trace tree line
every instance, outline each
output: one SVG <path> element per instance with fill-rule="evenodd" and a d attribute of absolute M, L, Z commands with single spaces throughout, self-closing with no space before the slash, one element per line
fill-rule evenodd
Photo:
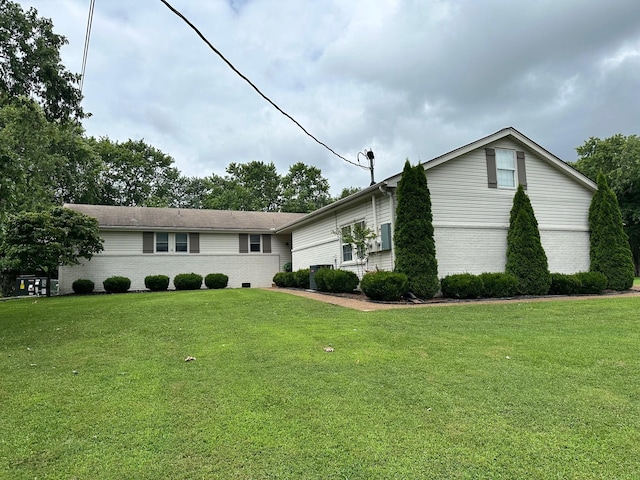
<path fill-rule="evenodd" d="M 284 176 L 278 173 L 274 164 L 257 161 L 228 164 L 225 176 L 213 174 L 203 178 L 185 176 L 176 168 L 172 157 L 141 140 L 114 141 L 106 137 L 96 138 L 86 136 L 81 121 L 87 117 L 81 106 L 81 93 L 78 87 L 79 77 L 66 69 L 60 58 L 60 48 L 67 43 L 65 37 L 54 33 L 51 20 L 40 17 L 34 7 L 24 11 L 18 3 L 2 0 L 0 10 L 0 223 L 11 213 L 38 210 L 68 203 L 84 203 L 105 205 L 198 208 L 298 212 L 310 212 L 335 200 L 329 193 L 329 183 L 318 168 L 297 161 Z M 352 193 L 355 189 L 345 189 L 340 197 Z"/>

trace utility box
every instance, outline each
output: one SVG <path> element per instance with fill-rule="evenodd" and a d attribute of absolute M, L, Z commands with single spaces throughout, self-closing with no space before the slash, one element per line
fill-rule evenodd
<path fill-rule="evenodd" d="M 315 276 L 318 271 L 319 270 L 324 268 L 328 269 L 332 269 L 334 265 L 326 264 L 324 265 L 311 265 L 310 268 L 309 279 L 310 289 L 313 290 L 317 290 L 317 285 L 315 280 Z"/>
<path fill-rule="evenodd" d="M 18 276 L 16 282 L 16 296 L 33 296 L 46 295 L 47 279 L 46 277 L 39 277 L 32 275 L 26 275 L 22 276 Z"/>

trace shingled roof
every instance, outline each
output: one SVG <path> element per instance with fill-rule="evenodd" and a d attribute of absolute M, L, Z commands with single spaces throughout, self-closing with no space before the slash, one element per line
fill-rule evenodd
<path fill-rule="evenodd" d="M 87 215 L 96 218 L 101 228 L 110 229 L 167 229 L 199 231 L 259 232 L 271 232 L 282 226 L 306 215 L 301 213 L 260 212 L 248 211 L 213 210 L 166 208 L 109 206 L 76 204 L 64 204 L 65 207 Z"/>

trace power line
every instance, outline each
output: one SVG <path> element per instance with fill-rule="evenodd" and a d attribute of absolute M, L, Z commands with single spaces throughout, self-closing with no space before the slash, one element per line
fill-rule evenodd
<path fill-rule="evenodd" d="M 86 68 L 87 59 L 88 55 L 90 40 L 92 24 L 94 10 L 95 4 L 95 0 L 91 0 L 90 5 L 85 37 L 82 65 L 81 69 L 80 86 L 80 94 L 82 94 Z"/>
<path fill-rule="evenodd" d="M 284 111 L 268 97 L 254 84 L 233 65 L 200 31 L 200 30 L 181 13 L 165 0 L 159 0 L 176 15 L 184 21 L 208 46 L 216 54 L 239 76 L 246 82 L 264 99 L 282 114 L 288 118 L 294 123 L 308 136 L 328 150 L 337 157 L 352 165 L 368 170 L 370 168 L 351 161 L 336 152 L 309 132 L 296 120 L 290 115 Z"/>

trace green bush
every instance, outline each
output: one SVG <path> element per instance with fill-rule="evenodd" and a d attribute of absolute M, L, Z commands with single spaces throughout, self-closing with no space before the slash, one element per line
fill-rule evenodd
<path fill-rule="evenodd" d="M 285 281 L 286 273 L 288 272 L 279 272 L 274 275 L 274 276 L 272 280 L 275 285 L 279 287 L 285 287 Z"/>
<path fill-rule="evenodd" d="M 606 289 L 608 280 L 605 274 L 598 272 L 581 272 L 574 274 L 580 283 L 580 287 L 577 293 L 584 294 L 601 294 Z"/>
<path fill-rule="evenodd" d="M 93 292 L 95 287 L 94 282 L 88 279 L 76 279 L 72 284 L 72 288 L 75 294 L 88 294 Z"/>
<path fill-rule="evenodd" d="M 556 273 L 551 273 L 552 282 L 549 290 L 549 294 L 554 295 L 573 295 L 579 293 L 581 289 L 581 281 L 576 275 Z"/>
<path fill-rule="evenodd" d="M 483 287 L 482 297 L 491 298 L 500 298 L 511 297 L 517 294 L 518 279 L 513 275 L 502 272 L 487 272 L 479 275 L 480 280 L 482 281 Z"/>
<path fill-rule="evenodd" d="M 292 272 L 292 263 L 290 262 L 286 262 L 283 267 L 283 271 L 286 272 Z"/>
<path fill-rule="evenodd" d="M 360 285 L 362 292 L 368 297 L 374 300 L 387 301 L 397 301 L 408 292 L 409 287 L 406 274 L 386 271 L 378 271 L 376 272 L 366 273 L 361 280 Z"/>
<path fill-rule="evenodd" d="M 293 274 L 297 287 L 303 289 L 309 289 L 310 285 L 310 279 L 309 277 L 310 273 L 310 269 L 300 269 L 293 273 Z"/>
<path fill-rule="evenodd" d="M 479 276 L 468 273 L 461 274 L 455 274 L 444 277 L 441 281 L 441 286 L 443 297 L 465 299 L 476 298 L 482 295 L 484 290 L 482 281 Z"/>
<path fill-rule="evenodd" d="M 145 277 L 144 282 L 146 288 L 152 291 L 166 291 L 169 285 L 170 279 L 167 275 L 151 275 Z"/>
<path fill-rule="evenodd" d="M 220 273 L 211 273 L 206 276 L 204 280 L 206 287 L 210 289 L 223 289 L 227 287 L 228 283 L 228 276 L 224 274 Z"/>
<path fill-rule="evenodd" d="M 113 276 L 103 281 L 103 286 L 105 291 L 109 293 L 124 293 L 128 291 L 131 285 L 131 281 L 129 278 L 121 276 Z"/>
<path fill-rule="evenodd" d="M 358 277 L 354 272 L 338 269 L 319 269 L 315 277 L 318 290 L 334 293 L 347 293 L 351 292 L 357 288 L 359 281 Z"/>
<path fill-rule="evenodd" d="M 196 290 L 201 288 L 203 279 L 201 275 L 194 273 L 185 274 L 179 274 L 174 277 L 173 282 L 176 290 Z"/>

